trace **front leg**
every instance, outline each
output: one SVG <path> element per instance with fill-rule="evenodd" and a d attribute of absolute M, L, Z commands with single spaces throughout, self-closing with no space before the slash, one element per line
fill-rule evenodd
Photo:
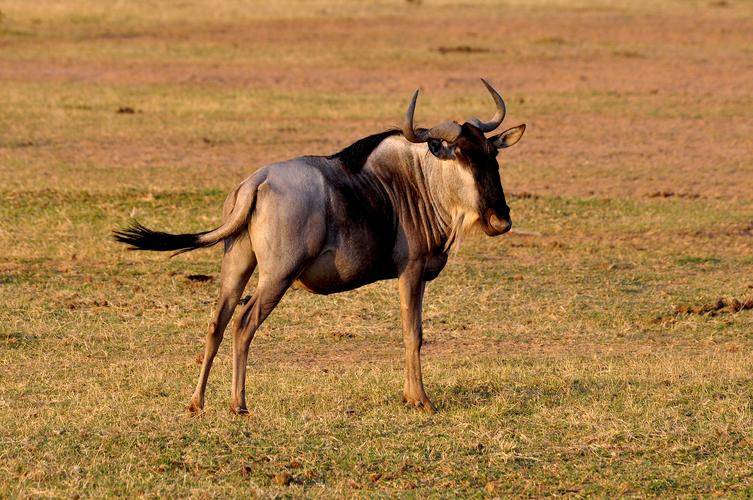
<path fill-rule="evenodd" d="M 405 381 L 403 398 L 405 402 L 413 406 L 424 409 L 427 413 L 434 413 L 435 409 L 425 392 L 422 379 L 420 353 L 422 342 L 422 303 L 425 287 L 425 282 L 423 278 L 424 266 L 423 261 L 412 261 L 403 271 L 398 278 L 403 333 L 406 359 L 405 368 Z"/>

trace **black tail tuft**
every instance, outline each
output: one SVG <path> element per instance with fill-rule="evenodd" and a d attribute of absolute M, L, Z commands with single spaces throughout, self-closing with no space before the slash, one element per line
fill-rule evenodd
<path fill-rule="evenodd" d="M 151 230 L 134 221 L 127 229 L 113 231 L 113 238 L 117 241 L 129 245 L 131 250 L 168 251 L 178 251 L 175 253 L 180 253 L 207 246 L 199 242 L 199 237 L 207 233 L 185 234 L 173 234 Z"/>

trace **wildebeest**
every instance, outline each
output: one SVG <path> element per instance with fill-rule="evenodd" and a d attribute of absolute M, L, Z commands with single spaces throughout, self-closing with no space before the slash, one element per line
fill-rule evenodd
<path fill-rule="evenodd" d="M 420 352 L 422 341 L 422 302 L 426 282 L 435 278 L 446 264 L 449 251 L 462 232 L 477 225 L 490 237 L 509 232 L 512 224 L 499 175 L 498 151 L 519 142 L 526 125 L 520 125 L 488 138 L 483 134 L 493 132 L 504 120 L 506 108 L 502 97 L 483 79 L 496 104 L 496 114 L 487 122 L 474 118 L 461 125 L 451 120 L 429 129 L 413 127 L 418 90 L 414 93 L 401 129 L 391 129 L 362 139 L 331 156 L 304 156 L 259 168 L 230 193 L 223 206 L 223 224 L 214 230 L 192 234 L 172 234 L 150 230 L 135 222 L 130 228 L 114 232 L 114 238 L 134 249 L 183 252 L 224 242 L 219 299 L 209 329 L 199 380 L 188 409 L 201 413 L 210 369 L 228 324 L 253 271 L 258 267 L 258 284 L 233 327 L 232 411 L 246 414 L 245 379 L 249 345 L 258 328 L 294 282 L 312 293 L 327 294 L 348 290 L 379 280 L 398 278 L 406 361 L 403 397 L 406 403 L 435 412 L 422 383 Z"/>

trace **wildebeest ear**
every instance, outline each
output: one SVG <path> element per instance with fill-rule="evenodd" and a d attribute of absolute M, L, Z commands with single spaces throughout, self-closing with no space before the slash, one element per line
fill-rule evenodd
<path fill-rule="evenodd" d="M 497 149 L 507 148 L 517 143 L 521 138 L 526 128 L 525 123 L 507 130 L 498 135 L 488 138 Z"/>

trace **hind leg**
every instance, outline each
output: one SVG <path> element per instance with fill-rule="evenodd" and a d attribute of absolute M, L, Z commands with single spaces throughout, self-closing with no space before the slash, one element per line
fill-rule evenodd
<path fill-rule="evenodd" d="M 245 383 L 249 348 L 256 331 L 276 306 L 292 283 L 305 269 L 308 263 L 322 252 L 327 236 L 325 193 L 319 191 L 317 178 L 312 178 L 308 186 L 297 185 L 303 177 L 299 178 L 298 174 L 276 178 L 271 173 L 267 181 L 258 187 L 257 203 L 250 227 L 252 244 L 259 263 L 258 284 L 250 300 L 243 308 L 234 325 L 232 399 L 232 411 L 236 413 L 248 413 L 245 394 Z"/>
<path fill-rule="evenodd" d="M 245 384 L 248 356 L 250 344 L 257 330 L 279 302 L 293 281 L 291 278 L 271 279 L 265 279 L 260 276 L 259 284 L 248 303 L 244 307 L 241 314 L 234 327 L 232 398 L 231 410 L 237 414 L 248 414 L 245 392 Z"/>
<path fill-rule="evenodd" d="M 225 329 L 230 320 L 248 281 L 256 266 L 257 261 L 247 233 L 243 232 L 236 237 L 225 242 L 225 254 L 222 261 L 219 299 L 208 331 L 202 365 L 197 384 L 188 408 L 193 413 L 199 413 L 203 410 L 206 386 L 212 364 L 223 338 Z"/>

